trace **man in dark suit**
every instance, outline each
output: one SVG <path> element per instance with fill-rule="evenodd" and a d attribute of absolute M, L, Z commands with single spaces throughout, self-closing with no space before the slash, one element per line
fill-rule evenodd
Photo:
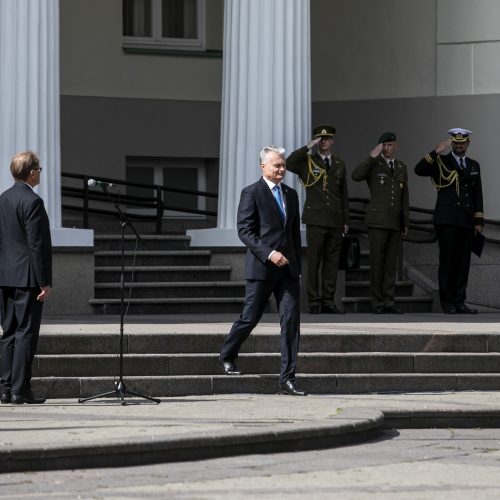
<path fill-rule="evenodd" d="M 372 312 L 376 314 L 388 313 L 397 314 L 403 313 L 402 309 L 396 306 L 394 301 L 398 258 L 402 235 L 406 234 L 409 221 L 409 197 L 407 167 L 401 160 L 395 158 L 397 147 L 396 135 L 392 132 L 384 132 L 378 140 L 378 145 L 370 151 L 369 156 L 354 169 L 351 177 L 356 181 L 366 181 L 370 190 L 370 202 L 366 210 L 365 223 L 368 228 L 368 232 L 370 252 L 370 291 Z"/>
<path fill-rule="evenodd" d="M 465 304 L 473 238 L 476 234 L 481 233 L 484 226 L 482 187 L 479 162 L 465 156 L 470 143 L 471 131 L 459 127 L 447 131 L 451 138 L 439 144 L 416 165 L 415 172 L 418 176 L 430 176 L 438 193 L 434 214 L 434 222 L 439 248 L 439 259 L 438 280 L 441 306 L 444 313 L 451 314 L 476 314 L 477 310 L 469 307 Z M 441 154 L 451 145 L 452 151 L 446 155 Z"/>
<path fill-rule="evenodd" d="M 241 346 L 258 323 L 262 315 L 271 294 L 275 296 L 280 317 L 281 332 L 280 345 L 281 354 L 280 377 L 280 393 L 298 396 L 307 395 L 295 383 L 295 377 L 300 331 L 300 289 L 301 255 L 300 220 L 298 198 L 296 191 L 281 182 L 286 172 L 284 149 L 269 146 L 262 149 L 260 159 L 263 178 L 242 190 L 237 216 L 238 235 L 247 248 L 245 267 L 246 293 L 243 310 L 239 318 L 233 325 L 223 344 L 218 361 L 225 375 L 237 375 L 242 374 L 235 363 Z"/>
<path fill-rule="evenodd" d="M 32 364 L 36 350 L 41 320 L 43 303 L 50 293 L 52 276 L 52 252 L 49 221 L 42 200 L 32 189 L 39 184 L 42 168 L 36 155 L 29 151 L 16 154 L 12 159 L 10 167 L 15 184 L 0 196 L 0 317 L 3 334 L 1 341 L 1 364 L 0 399 L 2 403 L 24 404 L 40 404 L 45 402 L 45 398 L 38 398 L 33 395 L 30 385 Z"/>
<path fill-rule="evenodd" d="M 313 128 L 313 139 L 306 145 L 292 152 L 286 160 L 288 170 L 298 175 L 306 191 L 306 198 L 303 210 L 302 221 L 306 226 L 307 252 L 307 292 L 310 314 L 344 314 L 344 310 L 337 307 L 335 303 L 335 296 L 340 255 L 343 236 L 348 230 L 349 210 L 345 163 L 341 158 L 333 155 L 334 136 L 337 130 L 332 125 L 319 125 Z"/>

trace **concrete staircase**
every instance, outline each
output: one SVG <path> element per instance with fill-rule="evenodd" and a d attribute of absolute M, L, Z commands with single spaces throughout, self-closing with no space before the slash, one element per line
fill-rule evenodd
<path fill-rule="evenodd" d="M 135 237 L 130 235 L 125 236 L 125 298 L 131 297 L 128 312 L 134 314 L 236 313 L 240 311 L 243 303 L 245 282 L 239 281 L 230 281 L 231 267 L 210 265 L 211 254 L 209 250 L 190 250 L 190 238 L 185 235 L 143 235 L 136 248 Z M 96 314 L 118 314 L 120 310 L 120 284 L 121 264 L 120 235 L 97 235 L 95 237 L 95 297 L 89 301 Z M 135 272 L 131 275 L 135 259 Z"/>
<path fill-rule="evenodd" d="M 300 386 L 313 393 L 333 393 L 344 394 L 393 391 L 400 392 L 425 391 L 500 390 L 500 335 L 484 333 L 395 333 L 331 332 L 319 323 L 312 333 L 302 334 L 298 371 Z M 279 361 L 278 334 L 254 333 L 245 344 L 238 362 L 244 372 L 242 376 L 230 377 L 222 375 L 215 360 L 226 331 L 226 324 L 223 331 L 212 333 L 151 333 L 145 332 L 124 335 L 124 375 L 127 389 L 155 396 L 171 396 L 234 393 L 277 393 Z M 114 390 L 114 382 L 119 372 L 118 348 L 120 335 L 98 333 L 87 328 L 85 333 L 44 333 L 40 336 L 39 349 L 33 365 L 33 385 L 36 392 L 52 398 L 78 398 Z"/>
<path fill-rule="evenodd" d="M 344 308 L 348 312 L 364 313 L 371 312 L 372 307 L 370 302 L 369 277 L 370 268 L 369 261 L 369 252 L 365 250 L 361 252 L 361 263 L 360 268 L 356 270 L 346 271 L 345 296 L 342 300 Z M 411 280 L 398 281 L 396 283 L 395 302 L 397 306 L 402 308 L 406 312 L 430 312 L 432 309 L 433 298 L 425 295 L 418 296 L 414 295 L 414 284 Z"/>

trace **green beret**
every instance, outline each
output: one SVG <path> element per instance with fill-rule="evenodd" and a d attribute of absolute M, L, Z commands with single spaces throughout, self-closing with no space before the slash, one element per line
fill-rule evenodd
<path fill-rule="evenodd" d="M 395 133 L 391 132 L 384 132 L 380 137 L 378 141 L 378 144 L 382 144 L 388 142 L 394 142 L 396 141 L 396 137 Z"/>

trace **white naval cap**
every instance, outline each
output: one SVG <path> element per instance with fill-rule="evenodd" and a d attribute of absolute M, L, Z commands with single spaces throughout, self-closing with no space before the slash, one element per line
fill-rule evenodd
<path fill-rule="evenodd" d="M 448 134 L 450 135 L 453 142 L 463 142 L 467 141 L 472 133 L 471 131 L 466 129 L 460 128 L 453 128 L 448 130 Z"/>

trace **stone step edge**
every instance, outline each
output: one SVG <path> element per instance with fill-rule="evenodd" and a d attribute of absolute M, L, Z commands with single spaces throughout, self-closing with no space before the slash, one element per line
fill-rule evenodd
<path fill-rule="evenodd" d="M 145 271 L 154 272 L 175 271 L 179 272 L 194 271 L 200 272 L 201 271 L 232 271 L 232 266 L 201 265 L 185 266 L 178 266 L 125 266 L 124 270 L 127 272 L 136 271 Z M 97 266 L 93 269 L 97 272 L 121 272 L 121 266 Z"/>
<path fill-rule="evenodd" d="M 190 288 L 194 287 L 199 288 L 208 288 L 212 287 L 216 288 L 225 287 L 233 287 L 237 286 L 240 287 L 245 286 L 245 281 L 199 281 L 192 282 L 186 281 L 188 282 L 135 282 L 131 283 L 127 282 L 123 285 L 126 287 L 141 288 Z M 115 282 L 99 282 L 95 284 L 95 288 L 121 288 L 121 283 Z"/>
<path fill-rule="evenodd" d="M 139 257 L 148 256 L 188 256 L 186 257 L 195 256 L 193 257 L 202 256 L 210 256 L 211 254 L 210 250 L 141 250 L 139 251 L 125 250 L 123 254 L 127 257 L 131 257 L 135 256 Z M 94 257 L 121 257 L 121 250 L 100 250 L 94 252 Z"/>
<path fill-rule="evenodd" d="M 131 305 L 138 304 L 197 304 L 240 304 L 244 302 L 244 297 L 215 297 L 211 298 L 199 297 L 187 298 L 130 298 L 132 299 L 125 298 L 125 304 L 131 303 Z M 89 304 L 93 305 L 114 304 L 118 305 L 122 302 L 120 298 L 109 298 L 97 299 L 89 299 Z"/>
<path fill-rule="evenodd" d="M 0 449 L 0 472 L 12 472 L 85 468 L 126 466 L 194 460 L 259 453 L 273 453 L 326 448 L 361 442 L 377 436 L 384 420 L 381 412 L 369 409 L 347 409 L 328 419 L 301 424 L 277 424 L 264 429 L 248 429 L 242 430 L 231 428 L 221 431 L 178 434 L 171 437 L 153 440 L 149 437 L 135 438 L 125 442 L 106 443 L 101 440 L 91 443 L 18 448 Z"/>
<path fill-rule="evenodd" d="M 190 241 L 192 236 L 184 235 L 169 235 L 161 234 L 163 235 L 150 234 L 145 235 L 141 235 L 141 240 L 149 240 L 186 241 Z M 104 241 L 108 241 L 121 240 L 121 234 L 94 234 L 94 240 Z M 136 241 L 136 235 L 125 235 L 124 239 L 129 241 L 131 240 Z"/>
<path fill-rule="evenodd" d="M 433 303 L 433 297 L 429 296 L 395 296 L 394 298 L 395 302 L 399 303 L 406 302 L 429 303 Z M 346 304 L 350 303 L 365 302 L 367 303 L 372 301 L 370 297 L 343 297 L 341 302 Z"/>

